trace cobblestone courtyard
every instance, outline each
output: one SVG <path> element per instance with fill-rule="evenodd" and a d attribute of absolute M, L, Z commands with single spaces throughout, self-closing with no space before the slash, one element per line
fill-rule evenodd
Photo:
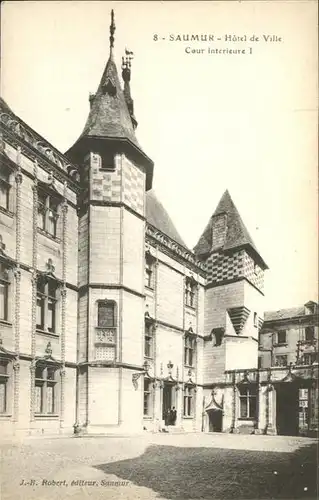
<path fill-rule="evenodd" d="M 258 436 L 244 436 L 219 434 L 153 435 L 149 434 L 136 437 L 107 437 L 26 439 L 22 442 L 2 442 L 1 447 L 1 500 L 74 499 L 92 498 L 97 499 L 181 499 L 225 499 L 316 498 L 316 441 L 305 438 Z"/>

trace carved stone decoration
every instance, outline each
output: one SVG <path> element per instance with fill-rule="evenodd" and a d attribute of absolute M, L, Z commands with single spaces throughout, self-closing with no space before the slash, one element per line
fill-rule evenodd
<path fill-rule="evenodd" d="M 60 370 L 61 382 L 60 404 L 60 427 L 64 426 L 63 425 L 64 418 L 65 400 L 65 378 L 66 374 L 65 365 L 63 364 Z"/>
<path fill-rule="evenodd" d="M 48 185 L 52 186 L 53 188 L 55 185 L 55 180 L 52 170 L 50 170 L 50 172 L 48 174 Z"/>
<path fill-rule="evenodd" d="M 43 140 L 36 132 L 32 130 L 17 117 L 7 111 L 0 113 L 0 121 L 9 131 L 13 131 L 17 135 L 27 144 L 28 144 L 56 166 L 66 172 L 67 172 L 70 165 L 69 161 L 60 153 L 50 145 Z M 77 166 L 73 166 L 73 168 L 78 168 Z"/>
<path fill-rule="evenodd" d="M 51 342 L 48 342 L 46 347 L 45 352 L 46 356 L 51 357 L 52 355 L 52 351 L 53 353 L 52 349 Z"/>
<path fill-rule="evenodd" d="M 36 364 L 35 359 L 33 359 L 30 364 L 30 381 L 31 385 L 30 396 L 30 422 L 34 421 L 34 417 L 35 399 L 35 376 Z"/>
<path fill-rule="evenodd" d="M 14 330 L 15 332 L 15 351 L 18 355 L 20 348 L 20 330 L 21 308 L 21 302 L 20 298 L 21 292 L 21 271 L 19 265 L 15 268 L 14 272 L 15 282 L 15 314 L 14 312 L 15 320 Z"/>
<path fill-rule="evenodd" d="M 138 380 L 142 375 L 147 376 L 145 377 L 152 380 L 156 380 L 152 378 L 149 373 L 150 367 L 151 369 L 149 362 L 146 360 L 145 359 L 143 366 L 143 371 L 136 373 L 132 374 L 132 382 L 135 389 L 136 391 L 138 388 Z"/>
<path fill-rule="evenodd" d="M 138 380 L 143 374 L 144 376 L 144 372 L 138 372 L 140 373 L 136 373 L 132 374 L 132 382 L 135 390 L 139 389 L 138 388 Z"/>
<path fill-rule="evenodd" d="M 2 254 L 3 256 L 6 246 L 5 244 L 4 244 L 2 235 L 0 233 L 0 254 Z"/>
<path fill-rule="evenodd" d="M 172 374 L 172 370 L 174 366 L 174 365 L 170 360 L 167 365 L 169 376 L 173 375 Z"/>
<path fill-rule="evenodd" d="M 14 361 L 13 365 L 14 375 L 14 383 L 13 404 L 13 419 L 15 423 L 18 420 L 19 410 L 19 397 L 20 377 L 20 364 L 18 358 Z"/>
<path fill-rule="evenodd" d="M 46 272 L 49 274 L 54 274 L 55 269 L 55 265 L 54 267 L 53 262 L 51 258 L 49 258 L 46 264 Z"/>
<path fill-rule="evenodd" d="M 16 189 L 16 219 L 15 242 L 15 257 L 17 265 L 14 273 L 15 281 L 14 317 L 14 349 L 18 360 L 20 349 L 20 337 L 21 303 L 21 272 L 20 268 L 21 252 L 22 209 L 22 199 L 21 186 L 22 182 L 21 163 L 21 148 L 17 147 L 17 160 L 18 168 L 15 175 Z M 14 421 L 18 420 L 19 408 L 20 376 L 19 370 L 14 370 L 14 377 L 13 408 L 14 412 L 13 417 Z"/>
<path fill-rule="evenodd" d="M 237 391 L 236 382 L 235 373 L 233 373 L 233 378 L 232 383 L 233 387 L 232 396 L 232 417 L 231 424 L 230 433 L 234 433 L 235 432 L 236 416 L 236 401 Z"/>
<path fill-rule="evenodd" d="M 243 377 L 241 381 L 239 382 L 242 384 L 248 384 L 252 383 L 252 382 L 249 377 L 249 372 L 246 370 L 243 375 Z"/>
<path fill-rule="evenodd" d="M 96 330 L 96 340 L 97 342 L 114 344 L 115 342 L 115 329 L 113 328 L 100 328 Z"/>
<path fill-rule="evenodd" d="M 20 369 L 20 364 L 18 360 L 15 360 L 13 364 L 13 370 L 15 371 L 19 371 Z"/>
<path fill-rule="evenodd" d="M 224 403 L 224 395 L 222 390 L 215 388 L 212 391 L 211 396 L 212 394 L 212 400 L 217 407 L 221 409 L 223 409 Z"/>
<path fill-rule="evenodd" d="M 206 272 L 206 264 L 205 264 L 197 259 L 194 254 L 177 243 L 172 240 L 154 227 L 147 223 L 146 228 L 146 235 L 153 239 L 161 245 L 169 249 L 177 255 L 188 262 L 193 265 L 202 272 Z"/>

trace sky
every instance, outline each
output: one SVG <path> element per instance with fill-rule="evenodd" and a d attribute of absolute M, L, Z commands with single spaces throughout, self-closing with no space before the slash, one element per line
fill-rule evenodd
<path fill-rule="evenodd" d="M 299 305 L 318 298 L 318 247 L 317 118 L 318 114 L 317 75 L 317 2 L 311 0 L 271 1 L 174 2 L 6 1 L 2 3 L 1 23 L 2 41 L 1 94 L 15 113 L 62 152 L 66 151 L 82 132 L 89 109 L 88 95 L 96 90 L 109 54 L 110 9 L 115 10 L 115 58 L 119 68 L 126 47 L 133 52 L 131 88 L 138 122 L 137 137 L 144 151 L 155 163 L 153 187 L 187 245 L 191 248 L 196 244 L 224 191 L 228 189 L 260 253 L 270 268 L 266 273 L 265 310 Z M 212 41 L 178 41 L 178 35 L 213 35 Z M 245 54 L 208 53 L 212 49 L 245 50 Z"/>

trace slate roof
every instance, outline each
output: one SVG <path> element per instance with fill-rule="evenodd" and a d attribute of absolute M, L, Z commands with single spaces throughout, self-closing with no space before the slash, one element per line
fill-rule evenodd
<path fill-rule="evenodd" d="M 305 314 L 305 307 L 303 306 L 299 306 L 295 307 L 282 309 L 275 311 L 269 311 L 265 312 L 264 317 L 264 321 L 275 321 L 292 318 L 302 316 L 306 315 Z"/>
<path fill-rule="evenodd" d="M 223 195 L 214 213 L 210 219 L 202 235 L 194 248 L 195 254 L 199 256 L 207 254 L 211 251 L 212 243 L 212 218 L 225 212 L 227 215 L 227 229 L 225 242 L 222 248 L 224 250 L 234 249 L 240 247 L 250 247 L 250 248 L 258 259 L 263 267 L 267 268 L 266 264 L 260 255 L 247 229 L 244 224 L 238 211 L 227 189 Z"/>
<path fill-rule="evenodd" d="M 111 51 L 111 54 L 105 68 L 97 91 L 92 101 L 91 108 L 83 131 L 80 137 L 102 137 L 128 139 L 141 150 L 135 135 L 132 122 L 120 82 L 116 66 Z"/>
<path fill-rule="evenodd" d="M 14 114 L 12 110 L 8 105 L 5 100 L 1 97 L 0 98 L 0 105 L 1 111 L 6 112 L 13 114 Z"/>
<path fill-rule="evenodd" d="M 155 227 L 181 245 L 186 248 L 187 247 L 179 234 L 167 212 L 161 203 L 157 198 L 153 190 L 146 191 L 146 219 L 148 223 Z"/>

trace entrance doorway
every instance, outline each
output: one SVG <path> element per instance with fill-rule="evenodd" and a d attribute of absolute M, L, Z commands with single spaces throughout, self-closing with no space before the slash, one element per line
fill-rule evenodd
<path fill-rule="evenodd" d="M 276 388 L 276 413 L 277 433 L 280 435 L 298 435 L 298 418 L 299 396 L 298 387 L 293 383 L 281 383 Z"/>
<path fill-rule="evenodd" d="M 222 432 L 222 410 L 213 409 L 206 412 L 208 413 L 209 423 L 209 432 Z"/>
<path fill-rule="evenodd" d="M 170 422 L 169 413 L 172 408 L 174 403 L 173 400 L 173 385 L 170 383 L 164 383 L 163 391 L 162 412 L 162 419 L 166 421 L 165 422 L 166 425 L 170 425 Z"/>

